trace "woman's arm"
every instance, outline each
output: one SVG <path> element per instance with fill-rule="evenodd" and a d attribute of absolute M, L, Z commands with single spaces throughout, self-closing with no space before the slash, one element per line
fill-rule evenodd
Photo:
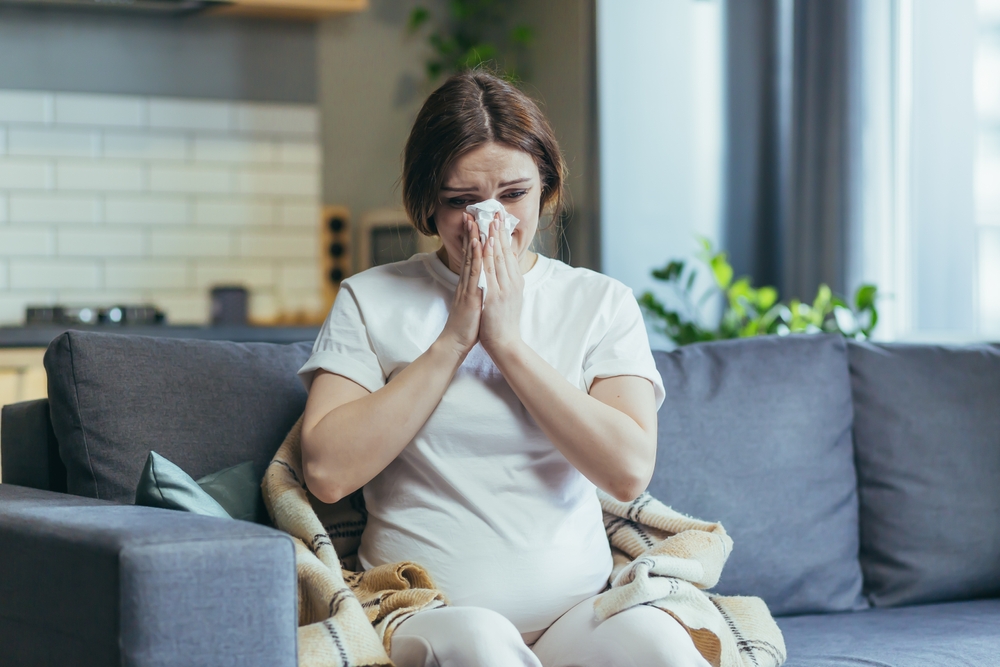
<path fill-rule="evenodd" d="M 646 488 L 652 475 L 656 451 L 657 420 L 653 386 L 649 380 L 636 376 L 618 376 L 594 380 L 589 395 L 569 382 L 543 358 L 522 341 L 508 347 L 489 351 L 510 386 L 541 429 L 572 465 L 597 486 L 619 500 L 626 502 L 633 500 Z"/>
<path fill-rule="evenodd" d="M 649 380 L 636 376 L 619 376 L 594 380 L 589 395 L 572 384 L 521 339 L 519 326 L 523 288 L 523 278 L 508 241 L 494 225 L 484 252 L 484 264 L 488 286 L 480 331 L 480 341 L 522 403 L 545 434 L 572 464 L 598 487 L 622 501 L 632 500 L 645 489 L 652 475 L 656 451 L 656 406 L 653 385 Z"/>
<path fill-rule="evenodd" d="M 303 470 L 307 487 L 321 502 L 332 503 L 360 488 L 379 473 L 405 448 L 433 411 L 465 356 L 453 347 L 438 341 L 382 388 L 372 393 L 350 379 L 322 370 L 317 372 L 308 397 L 302 431 Z"/>
<path fill-rule="evenodd" d="M 424 424 L 440 401 L 462 361 L 477 341 L 483 294 L 476 284 L 483 258 L 478 234 L 472 236 L 469 222 L 464 241 L 465 259 L 448 320 L 438 339 L 425 351 L 384 386 L 373 392 L 342 376 L 324 371 L 318 372 L 312 383 L 305 410 L 302 429 L 302 456 L 305 481 L 308 488 L 321 502 L 332 503 L 350 494 L 372 479 L 397 457 Z"/>

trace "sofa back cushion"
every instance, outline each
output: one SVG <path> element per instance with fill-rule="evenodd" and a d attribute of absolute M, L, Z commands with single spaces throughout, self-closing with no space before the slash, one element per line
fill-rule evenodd
<path fill-rule="evenodd" d="M 45 356 L 52 424 L 67 471 L 67 490 L 73 494 L 131 504 L 149 451 L 157 450 L 195 478 L 252 459 L 259 476 L 304 408 L 306 393 L 295 373 L 309 355 L 311 343 L 284 345 L 169 339 L 105 333 L 69 331 L 52 341 Z"/>
<path fill-rule="evenodd" d="M 959 347 L 920 345 L 852 343 L 849 348 L 855 411 L 854 432 L 859 483 L 861 543 L 861 559 L 867 596 L 875 606 L 890 606 L 1000 595 L 1000 349 L 986 345 Z"/>
<path fill-rule="evenodd" d="M 720 521 L 734 540 L 734 549 L 715 590 L 721 594 L 762 596 L 775 615 L 843 611 L 867 607 L 861 594 L 862 580 L 858 557 L 858 505 L 851 439 L 852 406 L 846 346 L 840 336 L 766 337 L 692 345 L 667 353 L 654 353 L 667 392 L 659 414 L 658 454 L 650 492 L 677 510 L 703 519 Z"/>

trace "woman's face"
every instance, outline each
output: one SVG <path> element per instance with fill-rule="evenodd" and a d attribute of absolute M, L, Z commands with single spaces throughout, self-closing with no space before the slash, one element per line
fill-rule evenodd
<path fill-rule="evenodd" d="M 534 262 L 535 256 L 529 249 L 538 225 L 541 190 L 540 174 L 534 159 L 528 153 L 497 143 L 488 143 L 471 150 L 456 160 L 446 174 L 438 198 L 434 216 L 437 230 L 447 254 L 447 263 L 454 272 L 460 273 L 462 265 L 466 206 L 492 198 L 501 202 L 506 210 L 520 220 L 512 232 L 511 247 L 518 258 L 522 273 L 526 272 Z"/>

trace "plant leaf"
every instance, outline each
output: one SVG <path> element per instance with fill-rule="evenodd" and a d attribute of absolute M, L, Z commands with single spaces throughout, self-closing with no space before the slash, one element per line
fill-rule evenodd
<path fill-rule="evenodd" d="M 855 295 L 855 305 L 858 310 L 863 310 L 874 306 L 877 293 L 877 286 L 870 284 L 864 284 L 859 287 Z"/>
<path fill-rule="evenodd" d="M 776 323 L 781 322 L 781 318 L 787 313 L 788 308 L 781 304 L 776 304 L 764 313 L 760 318 L 759 330 L 761 334 L 774 333 Z"/>
<path fill-rule="evenodd" d="M 451 0 L 448 7 L 453 18 L 460 21 L 469 17 L 471 13 L 471 9 L 466 1 L 462 0 Z"/>
<path fill-rule="evenodd" d="M 725 253 L 718 253 L 711 258 L 710 265 L 718 285 L 723 289 L 728 288 L 733 278 L 733 270 L 731 266 L 727 261 Z"/>
<path fill-rule="evenodd" d="M 769 286 L 758 288 L 757 292 L 756 305 L 762 310 L 769 310 L 777 301 L 778 297 L 778 293 L 776 289 Z"/>
<path fill-rule="evenodd" d="M 432 47 L 434 47 L 437 52 L 443 56 L 446 56 L 456 51 L 457 47 L 457 43 L 454 40 L 448 39 L 435 32 L 428 37 L 428 40 Z"/>
<path fill-rule="evenodd" d="M 444 64 L 439 61 L 428 61 L 426 64 L 426 69 L 429 80 L 436 80 L 444 71 Z"/>
<path fill-rule="evenodd" d="M 516 44 L 527 46 L 533 41 L 534 35 L 533 29 L 529 25 L 521 24 L 513 28 L 510 33 L 510 40 Z"/>
<path fill-rule="evenodd" d="M 710 240 L 696 236 L 699 246 L 696 257 L 711 269 L 715 284 L 705 290 L 695 304 L 691 294 L 697 281 L 697 266 L 681 260 L 673 260 L 661 268 L 652 270 L 653 277 L 669 283 L 682 306 L 679 310 L 660 302 L 649 291 L 640 296 L 640 306 L 654 319 L 653 327 L 681 346 L 695 342 L 770 334 L 787 335 L 791 333 L 839 333 L 847 338 L 864 339 L 870 335 L 878 319 L 876 305 L 877 291 L 874 285 L 861 285 L 855 296 L 856 310 L 824 284 L 820 285 L 813 303 L 792 299 L 786 304 L 780 302 L 778 292 L 772 285 L 755 288 L 748 277 L 734 278 L 734 272 L 724 252 L 714 252 Z M 715 329 L 701 326 L 699 313 L 709 298 L 721 291 L 724 297 L 722 313 Z"/>
<path fill-rule="evenodd" d="M 695 235 L 700 248 L 699 255 L 703 257 L 706 262 L 709 262 L 712 254 L 712 246 L 711 242 L 707 237 L 699 235 Z"/>
<path fill-rule="evenodd" d="M 425 6 L 415 6 L 411 13 L 408 20 L 408 29 L 411 33 L 416 31 L 431 18 L 430 12 Z"/>
<path fill-rule="evenodd" d="M 679 261 L 675 260 L 670 262 L 662 269 L 654 269 L 652 272 L 652 276 L 658 280 L 671 281 L 679 277 L 683 271 L 685 265 L 683 261 Z"/>
<path fill-rule="evenodd" d="M 828 285 L 824 283 L 819 286 L 816 297 L 813 304 L 813 309 L 820 312 L 826 312 L 828 306 L 832 297 L 832 292 Z"/>
<path fill-rule="evenodd" d="M 459 67 L 464 68 L 473 69 L 482 63 L 491 60 L 495 53 L 495 47 L 489 44 L 479 44 L 469 49 L 459 60 Z"/>
<path fill-rule="evenodd" d="M 750 301 L 754 295 L 754 291 L 747 277 L 742 277 L 730 286 L 727 291 L 731 301 L 736 300 Z"/>
<path fill-rule="evenodd" d="M 846 335 L 851 336 L 859 329 L 858 322 L 853 312 L 848 308 L 841 306 L 835 306 L 833 309 L 834 320 L 839 331 Z"/>
<path fill-rule="evenodd" d="M 695 271 L 691 271 L 688 277 L 685 287 L 685 292 L 690 292 L 694 285 L 695 281 L 697 277 L 697 273 Z"/>

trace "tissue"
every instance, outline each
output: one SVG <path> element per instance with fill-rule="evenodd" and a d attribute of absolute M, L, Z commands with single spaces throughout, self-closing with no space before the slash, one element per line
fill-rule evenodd
<path fill-rule="evenodd" d="M 473 216 L 479 228 L 481 242 L 485 251 L 485 246 L 488 240 L 489 228 L 497 212 L 501 212 L 501 231 L 507 236 L 508 242 L 515 226 L 519 223 L 519 219 L 508 213 L 500 202 L 494 199 L 489 199 L 482 202 L 467 206 L 466 210 Z M 484 267 L 479 274 L 478 286 L 482 289 L 484 305 L 487 289 L 486 277 Z"/>

